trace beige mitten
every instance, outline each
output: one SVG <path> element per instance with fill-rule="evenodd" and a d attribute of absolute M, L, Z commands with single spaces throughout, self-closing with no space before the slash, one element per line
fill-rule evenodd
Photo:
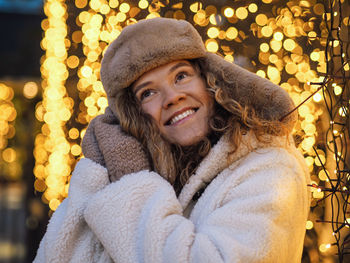
<path fill-rule="evenodd" d="M 84 156 L 106 167 L 111 181 L 115 181 L 119 179 L 124 175 L 142 170 L 150 170 L 150 165 L 147 156 L 140 143 L 133 137 L 122 131 L 118 123 L 118 119 L 113 114 L 110 108 L 106 108 L 105 113 L 96 117 L 90 122 L 82 143 L 82 148 Z"/>

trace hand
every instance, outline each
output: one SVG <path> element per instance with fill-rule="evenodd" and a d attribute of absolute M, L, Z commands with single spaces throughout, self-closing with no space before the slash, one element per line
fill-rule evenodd
<path fill-rule="evenodd" d="M 142 170 L 150 169 L 150 165 L 146 154 L 141 144 L 133 137 L 123 132 L 118 124 L 118 120 L 109 108 L 106 108 L 105 113 L 96 117 L 90 122 L 82 143 L 82 148 L 84 156 L 98 163 L 107 168 L 110 180 L 113 181 L 119 180 L 122 176 L 128 174 Z"/>

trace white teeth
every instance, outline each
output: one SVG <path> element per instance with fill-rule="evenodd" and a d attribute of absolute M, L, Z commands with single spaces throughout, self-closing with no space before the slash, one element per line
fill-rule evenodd
<path fill-rule="evenodd" d="M 189 110 L 188 110 L 178 115 L 171 119 L 170 123 L 171 125 L 179 121 L 192 114 L 195 112 L 195 111 L 191 109 Z"/>

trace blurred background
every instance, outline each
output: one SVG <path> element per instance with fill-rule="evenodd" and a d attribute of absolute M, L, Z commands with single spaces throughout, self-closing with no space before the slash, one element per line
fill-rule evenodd
<path fill-rule="evenodd" d="M 187 20 L 193 24 L 203 37 L 207 50 L 221 54 L 228 61 L 238 64 L 279 85 L 289 93 L 298 108 L 299 122 L 294 131 L 299 150 L 303 153 L 310 170 L 312 182 L 312 199 L 310 216 L 306 226 L 307 231 L 302 262 L 350 262 L 347 256 L 349 227 L 348 214 L 349 157 L 346 153 L 349 146 L 349 34 L 350 7 L 347 0 L 305 0 L 301 1 L 253 0 L 220 0 L 194 1 L 164 0 L 77 0 L 73 1 L 57 0 L 0 0 L 0 234 L 0 262 L 32 262 L 51 215 L 67 195 L 72 171 L 76 163 L 82 156 L 80 144 L 88 123 L 96 116 L 104 112 L 107 102 L 99 74 L 100 62 L 107 45 L 118 36 L 124 27 L 141 19 L 161 16 Z"/>

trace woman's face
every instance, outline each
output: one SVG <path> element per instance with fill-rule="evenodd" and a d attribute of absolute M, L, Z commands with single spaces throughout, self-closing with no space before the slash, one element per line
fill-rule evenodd
<path fill-rule="evenodd" d="M 213 99 L 207 92 L 205 82 L 197 71 L 193 67 L 190 62 L 183 60 L 178 60 L 154 69 L 144 74 L 133 84 L 132 89 L 137 98 L 141 104 L 142 110 L 153 118 L 161 133 L 169 142 L 187 146 L 197 143 L 208 134 L 209 130 L 208 122 L 213 110 Z"/>

